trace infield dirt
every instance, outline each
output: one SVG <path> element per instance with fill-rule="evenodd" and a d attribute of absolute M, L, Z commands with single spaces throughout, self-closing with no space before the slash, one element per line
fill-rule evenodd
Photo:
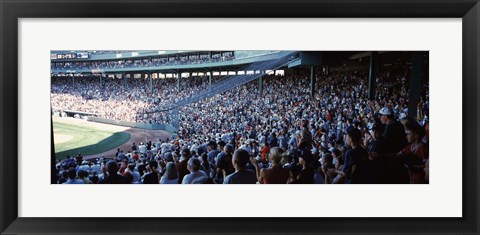
<path fill-rule="evenodd" d="M 53 120 L 67 124 L 73 124 L 77 125 L 80 124 L 88 126 L 102 130 L 116 132 L 125 132 L 130 134 L 130 139 L 119 147 L 112 149 L 108 151 L 86 156 L 84 156 L 84 159 L 97 158 L 103 156 L 107 158 L 114 158 L 117 148 L 124 150 L 125 152 L 130 150 L 133 143 L 136 143 L 138 147 L 140 142 L 152 141 L 153 143 L 160 139 L 164 140 L 165 139 L 171 137 L 171 135 L 169 132 L 162 130 L 146 130 L 142 129 L 119 126 L 107 124 L 91 122 L 85 120 L 72 118 L 64 118 L 54 117 Z M 67 142 L 65 140 L 69 136 L 59 136 L 59 141 Z M 57 134 L 54 134 L 55 142 L 57 142 Z"/>

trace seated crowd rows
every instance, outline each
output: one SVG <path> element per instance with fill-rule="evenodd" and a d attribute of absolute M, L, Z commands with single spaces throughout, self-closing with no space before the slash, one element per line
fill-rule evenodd
<path fill-rule="evenodd" d="M 319 76 L 315 94 L 310 98 L 307 75 L 301 73 L 282 76 L 265 76 L 262 94 L 258 89 L 258 81 L 253 81 L 210 98 L 179 108 L 179 132 L 174 138 L 167 140 L 150 141 L 128 149 L 120 149 L 116 155 L 100 159 L 83 160 L 81 156 L 68 158 L 57 163 L 58 183 L 188 183 L 407 183 L 428 183 L 428 81 L 424 81 L 422 95 L 416 111 L 417 118 L 408 118 L 408 79 L 404 77 L 402 72 L 386 72 L 379 75 L 375 100 L 367 100 L 367 74 L 355 73 L 334 73 Z M 116 119 L 155 123 L 168 123 L 172 121 L 169 114 L 144 112 L 153 109 L 161 102 L 173 102 L 205 88 L 209 82 L 204 78 L 182 81 L 182 87 L 178 89 L 175 82 L 167 79 L 157 81 L 154 93 L 148 93 L 148 81 L 132 79 L 128 90 L 123 89 L 115 80 L 104 82 L 103 88 L 98 82 L 90 80 L 72 89 L 63 81 L 52 81 L 52 108 L 58 110 L 72 109 L 97 112 L 99 107 L 111 109 L 110 113 L 101 110 L 101 116 Z M 76 102 L 65 101 L 63 96 L 76 97 Z"/>

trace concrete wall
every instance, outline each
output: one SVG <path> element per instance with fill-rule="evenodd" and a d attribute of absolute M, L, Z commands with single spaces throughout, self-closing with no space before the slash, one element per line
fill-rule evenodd
<path fill-rule="evenodd" d="M 165 130 L 171 133 L 173 133 L 177 131 L 177 129 L 167 124 L 155 124 L 139 123 L 135 122 L 121 121 L 102 118 L 89 116 L 91 117 L 88 117 L 88 121 L 109 124 L 135 128 L 151 130 Z"/>

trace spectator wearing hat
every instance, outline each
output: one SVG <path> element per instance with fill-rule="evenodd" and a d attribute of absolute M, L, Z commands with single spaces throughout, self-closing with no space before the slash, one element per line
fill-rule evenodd
<path fill-rule="evenodd" d="M 188 160 L 188 164 L 187 166 L 190 173 L 184 176 L 183 181 L 182 179 L 182 184 L 200 184 L 205 183 L 208 181 L 208 177 L 206 173 L 205 172 L 201 170 L 201 161 L 197 158 L 193 158 L 193 157 Z"/>
<path fill-rule="evenodd" d="M 168 162 L 166 165 L 166 169 L 164 174 L 160 179 L 160 184 L 178 184 L 178 173 L 174 162 Z"/>
<path fill-rule="evenodd" d="M 374 117 L 384 106 L 395 107 L 394 115 L 408 112 L 408 92 L 403 92 L 407 87 L 394 76 L 379 75 L 377 100 L 368 102 L 365 83 L 368 75 L 361 73 L 350 74 L 340 73 L 333 73 L 321 78 L 321 85 L 314 99 L 308 99 L 308 80 L 302 78 L 309 77 L 304 74 L 288 75 L 283 79 L 267 76 L 264 81 L 265 95 L 252 100 L 249 93 L 257 86 L 251 82 L 230 90 L 223 95 L 182 107 L 179 111 L 179 131 L 160 145 L 162 158 L 166 150 L 178 153 L 180 149 L 187 148 L 201 156 L 202 150 L 206 152 L 208 140 L 228 141 L 235 139 L 238 144 L 241 136 L 245 141 L 250 138 L 256 141 L 269 142 L 271 133 L 285 132 L 285 136 L 290 140 L 287 146 L 291 149 L 297 149 L 304 155 L 306 148 L 315 147 L 322 154 L 327 154 L 326 149 L 334 147 L 342 150 L 346 139 L 345 127 L 351 124 L 361 128 L 373 126 Z M 171 124 L 170 115 L 161 115 L 156 109 L 166 104 L 176 102 L 201 91 L 202 87 L 208 84 L 205 79 L 187 79 L 181 92 L 176 87 L 175 79 L 160 79 L 155 87 L 173 91 L 166 96 L 160 92 L 150 94 L 144 93 L 145 81 L 136 79 L 129 79 L 129 92 L 125 93 L 120 88 L 118 79 L 108 79 L 104 81 L 109 91 L 95 94 L 95 90 L 103 90 L 97 79 L 83 77 L 74 88 L 62 79 L 52 78 L 52 109 L 59 111 L 69 109 L 89 112 L 98 111 L 101 118 L 164 124 Z M 134 162 L 138 164 L 139 173 L 144 174 L 146 163 L 153 157 L 148 151 L 146 155 L 134 157 Z M 313 144 L 306 144 L 304 149 L 297 148 L 305 128 L 315 141 Z M 303 167 L 298 162 L 298 156 L 290 160 L 288 166 L 295 169 L 295 177 Z M 428 86 L 426 86 L 425 104 L 421 108 L 426 113 L 418 115 L 419 120 L 428 115 Z M 64 170 L 76 166 L 75 155 L 62 163 Z M 365 143 L 365 150 L 375 140 L 372 134 L 371 139 Z M 83 94 L 90 96 L 88 102 L 84 102 Z M 166 162 L 158 168 L 163 173 Z M 224 155 L 224 146 L 220 146 L 219 152 Z M 332 141 L 336 142 L 334 146 L 326 145 Z M 151 97 L 158 101 L 150 103 Z M 251 156 L 256 152 L 252 146 Z M 123 102 L 127 99 L 136 103 Z M 387 153 L 396 156 L 398 152 Z M 213 165 L 211 170 L 216 170 L 217 166 Z M 282 135 L 277 135 L 279 143 Z M 401 162 L 409 179 L 408 172 Z M 129 151 L 127 155 L 131 160 L 131 155 Z M 63 172 L 59 168 L 58 175 Z M 428 143 L 427 136 L 424 143 Z M 398 163 L 402 159 L 397 157 Z"/>
<path fill-rule="evenodd" d="M 345 175 L 345 184 L 362 184 L 367 183 L 368 157 L 368 153 L 361 145 L 361 132 L 357 128 L 349 127 L 347 130 L 347 135 L 346 140 L 347 144 L 352 148 L 346 152 L 345 156 L 345 160 L 344 167 L 343 171 Z"/>
<path fill-rule="evenodd" d="M 385 125 L 385 129 L 383 135 L 385 141 L 386 147 L 386 151 L 390 153 L 397 153 L 404 148 L 407 144 L 405 133 L 405 129 L 402 124 L 398 122 L 394 119 L 394 115 L 392 111 L 389 107 L 383 107 L 378 113 L 381 115 L 380 119 L 381 123 Z"/>
<path fill-rule="evenodd" d="M 106 168 L 103 169 L 109 174 L 103 179 L 99 181 L 99 184 L 127 184 L 128 182 L 126 178 L 121 175 L 118 174 L 118 167 L 117 163 L 113 160 L 107 161 Z"/>
<path fill-rule="evenodd" d="M 227 175 L 225 170 L 223 170 L 225 176 L 223 184 L 255 184 L 257 181 L 257 177 L 254 171 L 246 169 L 247 163 L 249 162 L 250 156 L 248 152 L 244 149 L 237 149 L 233 155 L 232 163 L 235 169 L 234 173 Z"/>
<path fill-rule="evenodd" d="M 392 162 L 390 158 L 386 156 L 385 143 L 382 133 L 383 133 L 383 125 L 380 123 L 375 123 L 372 128 L 373 136 L 372 141 L 369 142 L 368 147 L 369 160 L 368 169 L 368 183 L 377 184 L 385 184 L 391 182 L 391 178 L 390 176 L 393 172 L 390 166 L 391 166 Z"/>
<path fill-rule="evenodd" d="M 215 179 L 216 184 L 217 183 L 223 183 L 223 179 L 224 175 L 229 175 L 235 172 L 235 169 L 232 163 L 234 147 L 230 144 L 226 144 L 224 148 L 224 151 L 218 155 L 217 162 L 217 171 Z"/>
<path fill-rule="evenodd" d="M 405 125 L 408 120 L 408 118 L 406 114 L 405 113 L 401 113 L 399 117 L 399 120 L 402 125 L 404 125 L 405 128 Z"/>
<path fill-rule="evenodd" d="M 290 177 L 290 171 L 287 169 L 282 167 L 281 161 L 284 153 L 282 149 L 278 147 L 274 147 L 270 149 L 269 160 L 271 163 L 271 167 L 267 168 L 260 169 L 258 162 L 255 158 L 251 158 L 250 160 L 255 168 L 257 177 L 260 184 L 286 184 Z"/>
<path fill-rule="evenodd" d="M 369 158 L 372 159 L 376 157 L 377 157 L 377 153 L 381 153 L 383 154 L 387 153 L 387 148 L 385 140 L 383 136 L 384 131 L 384 127 L 380 121 L 374 123 L 374 124 L 369 132 L 365 133 L 365 138 L 366 140 L 364 144 L 369 152 Z M 373 148 L 375 148 L 373 153 Z"/>

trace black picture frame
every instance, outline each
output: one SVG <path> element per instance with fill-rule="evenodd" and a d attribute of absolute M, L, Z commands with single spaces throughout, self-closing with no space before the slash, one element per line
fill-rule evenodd
<path fill-rule="evenodd" d="M 103 233 L 144 234 L 148 233 L 179 234 L 201 233 L 206 234 L 230 233 L 247 234 L 279 233 L 290 234 L 310 233 L 315 234 L 368 234 L 372 233 L 385 234 L 476 234 L 480 233 L 479 220 L 479 170 L 478 152 L 479 58 L 480 54 L 479 49 L 480 6 L 477 0 L 461 0 L 457 1 L 445 0 L 368 0 L 364 1 L 340 0 L 224 0 L 120 0 L 116 1 L 102 0 L 0 0 L 1 27 L 0 32 L 1 43 L 0 116 L 0 192 L 1 196 L 0 231 L 5 234 L 25 234 L 29 233 L 50 234 L 57 233 L 98 234 Z M 46 18 L 73 17 L 85 18 L 96 17 L 100 18 L 145 17 L 274 17 L 320 17 L 351 18 L 355 17 L 420 18 L 463 18 L 463 76 L 462 80 L 463 110 L 463 193 L 463 218 L 166 218 L 162 219 L 154 218 L 30 218 L 18 217 L 17 155 L 18 137 L 18 22 L 18 18 Z"/>

